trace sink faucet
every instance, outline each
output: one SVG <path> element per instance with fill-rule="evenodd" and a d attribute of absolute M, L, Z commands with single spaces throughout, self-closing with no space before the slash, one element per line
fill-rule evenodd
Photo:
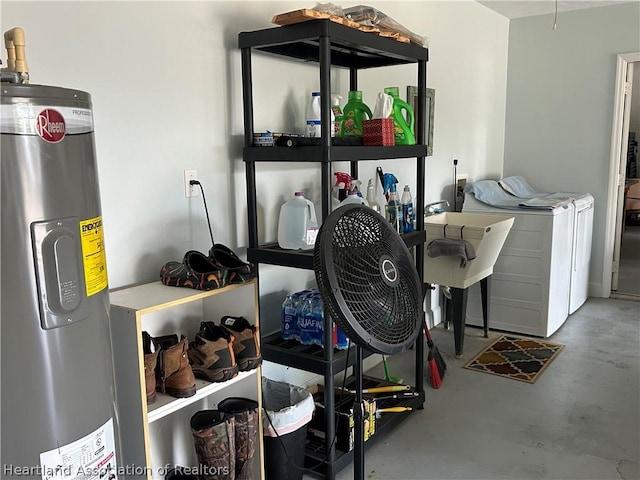
<path fill-rule="evenodd" d="M 436 208 L 435 208 L 437 205 L 446 204 L 447 208 L 449 206 L 449 202 L 446 200 L 438 200 L 440 201 L 433 202 L 425 205 L 425 214 L 428 216 L 433 215 L 440 212 L 436 212 Z"/>

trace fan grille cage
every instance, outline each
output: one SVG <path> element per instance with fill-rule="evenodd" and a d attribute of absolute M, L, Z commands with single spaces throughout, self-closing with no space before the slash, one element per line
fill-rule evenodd
<path fill-rule="evenodd" d="M 422 316 L 421 291 L 419 279 L 411 254 L 398 234 L 384 218 L 369 208 L 350 204 L 331 213 L 320 229 L 314 252 L 314 267 L 319 290 L 331 316 L 347 335 L 362 346 L 378 353 L 392 354 L 404 350 L 413 344 L 417 336 Z M 382 270 L 386 267 L 391 269 L 387 274 Z"/>

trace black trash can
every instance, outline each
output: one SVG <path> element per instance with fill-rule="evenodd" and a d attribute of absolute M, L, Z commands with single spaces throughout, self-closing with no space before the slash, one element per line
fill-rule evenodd
<path fill-rule="evenodd" d="M 306 426 L 312 417 L 315 406 L 312 396 L 306 389 L 283 382 L 276 381 L 263 377 L 262 382 L 263 404 L 263 426 L 265 461 L 265 475 L 267 480 L 301 480 L 303 475 L 306 433 Z"/>

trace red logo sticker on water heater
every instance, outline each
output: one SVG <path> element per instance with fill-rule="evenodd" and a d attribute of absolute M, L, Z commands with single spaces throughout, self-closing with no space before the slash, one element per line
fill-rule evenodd
<path fill-rule="evenodd" d="M 50 143 L 55 143 L 59 142 L 64 138 L 66 131 L 66 127 L 64 117 L 57 111 L 53 109 L 45 109 L 38 114 L 36 118 L 36 132 L 42 139 Z"/>

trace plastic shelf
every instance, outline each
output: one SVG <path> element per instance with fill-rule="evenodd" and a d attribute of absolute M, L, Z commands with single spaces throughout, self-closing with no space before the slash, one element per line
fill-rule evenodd
<path fill-rule="evenodd" d="M 315 475 L 324 476 L 327 472 L 326 450 L 324 442 L 313 440 L 307 438 L 305 449 L 305 467 L 310 468 Z M 390 430 L 409 417 L 412 411 L 395 413 L 385 413 L 376 418 L 375 434 L 364 443 L 365 451 L 376 443 L 380 438 L 384 438 L 386 432 Z M 336 449 L 336 453 L 332 468 L 338 471 L 353 463 L 354 457 L 354 450 L 347 452 Z M 393 406 L 399 405 L 412 407 L 414 409 L 422 409 L 425 399 L 425 391 L 420 391 L 416 397 L 395 402 Z M 364 388 L 381 385 L 387 385 L 390 383 L 364 375 L 363 380 L 363 384 Z M 353 382 L 351 378 L 351 381 L 347 381 L 347 386 L 353 389 Z"/>
<path fill-rule="evenodd" d="M 318 62 L 320 55 L 319 37 L 331 37 L 331 64 L 339 67 L 362 69 L 412 63 L 421 60 L 428 61 L 428 50 L 416 44 L 400 42 L 339 24 L 326 19 L 318 19 L 290 25 L 249 32 L 239 33 L 239 48 L 254 48 L 258 50 L 308 62 L 313 61 Z"/>
<path fill-rule="evenodd" d="M 306 269 L 313 269 L 313 250 L 286 250 L 279 247 L 277 243 L 270 243 L 254 248 L 248 248 L 248 261 L 255 263 L 259 263 Z M 426 241 L 426 231 L 415 231 L 407 234 L 401 234 L 401 237 L 409 249 Z"/>
<path fill-rule="evenodd" d="M 330 161 L 378 160 L 383 159 L 398 159 L 405 158 L 415 161 L 415 157 L 427 156 L 427 145 L 417 145 L 407 146 L 400 145 L 391 147 L 373 146 L 331 146 Z M 280 147 L 247 147 L 243 149 L 243 158 L 245 162 L 322 162 L 324 157 L 323 146 Z"/>
<path fill-rule="evenodd" d="M 304 345 L 295 340 L 286 340 L 282 339 L 280 333 L 276 332 L 267 336 L 263 336 L 261 340 L 261 350 L 264 360 L 270 361 L 276 363 L 323 375 L 327 372 L 327 367 L 328 363 L 324 358 L 324 349 L 316 345 Z M 334 349 L 333 355 L 333 359 L 331 363 L 332 371 L 337 372 L 355 364 L 355 346 L 351 346 L 350 350 L 340 350 Z M 363 349 L 363 357 L 368 357 L 373 353 Z"/>

